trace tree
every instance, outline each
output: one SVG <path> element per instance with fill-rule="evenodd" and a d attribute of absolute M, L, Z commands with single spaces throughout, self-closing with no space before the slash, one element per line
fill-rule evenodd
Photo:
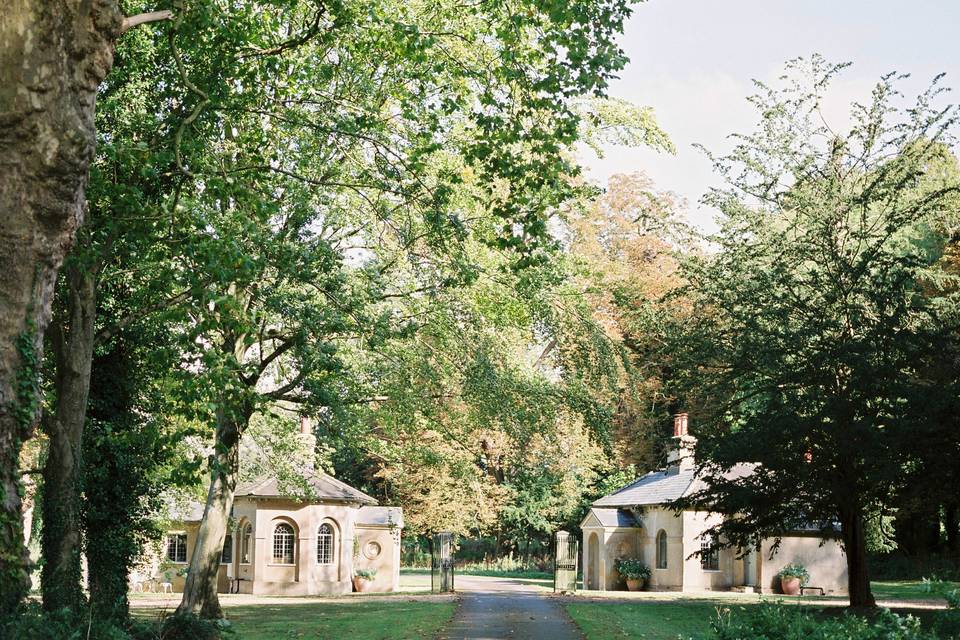
<path fill-rule="evenodd" d="M 611 72 L 624 62 L 612 39 L 627 12 L 622 3 L 568 3 L 545 12 L 537 6 L 382 3 L 344 3 L 324 8 L 293 1 L 264 9 L 256 22 L 265 31 L 253 38 L 245 29 L 252 22 L 242 6 L 236 15 L 211 15 L 211 21 L 245 26 L 241 30 L 210 29 L 199 19 L 194 41 L 217 40 L 216 57 L 205 64 L 203 56 L 177 59 L 199 114 L 177 142 L 187 148 L 193 135 L 208 129 L 221 132 L 209 158 L 188 171 L 204 177 L 181 195 L 180 204 L 204 211 L 204 224 L 196 230 L 205 248 L 188 256 L 188 273 L 213 275 L 184 320 L 184 333 L 202 350 L 191 364 L 219 397 L 208 399 L 217 427 L 208 500 L 180 610 L 216 617 L 222 614 L 216 599 L 215 576 L 236 478 L 238 446 L 251 416 L 272 402 L 300 404 L 306 412 L 326 409 L 331 387 L 345 383 L 337 378 L 336 342 L 350 333 L 366 344 L 375 344 L 382 326 L 402 328 L 406 321 L 371 315 L 377 299 L 396 296 L 385 274 L 394 269 L 409 269 L 421 283 L 419 294 L 470 277 L 469 265 L 457 262 L 458 247 L 473 231 L 473 222 L 460 214 L 461 185 L 468 183 L 490 214 L 483 221 L 487 243 L 515 252 L 517 267 L 542 261 L 547 215 L 574 192 L 567 177 L 577 172 L 564 153 L 576 139 L 579 120 L 572 99 L 602 91 Z M 383 237 L 389 237 L 398 259 L 365 265 Z M 297 51 L 283 59 L 281 76 L 269 53 Z M 297 35 L 277 42 L 278 31 Z"/>
<path fill-rule="evenodd" d="M 712 191 L 706 201 L 722 211 L 721 230 L 709 239 L 717 250 L 683 261 L 684 289 L 698 313 L 682 325 L 666 323 L 667 350 L 676 361 L 675 380 L 680 399 L 713 398 L 691 409 L 698 412 L 698 459 L 706 486 L 680 505 L 731 515 L 711 530 L 727 545 L 747 549 L 794 526 L 814 524 L 839 536 L 846 552 L 851 606 L 874 606 L 867 567 L 865 518 L 902 488 L 907 467 L 919 456 L 917 435 L 943 427 L 929 423 L 926 408 L 936 393 L 919 373 L 957 324 L 954 295 L 923 295 L 944 240 L 935 230 L 937 219 L 952 214 L 959 181 L 928 171 L 950 143 L 957 110 L 934 106 L 940 90 L 936 82 L 908 109 L 897 107 L 896 75 L 884 76 L 867 104 L 852 106 L 853 123 L 845 135 L 828 126 L 819 109 L 829 80 L 846 65 L 830 65 L 817 57 L 791 63 L 785 89 L 760 85 L 760 94 L 750 98 L 763 116 L 757 132 L 737 137 L 733 152 L 714 161 L 729 187 Z M 727 474 L 737 463 L 755 463 L 753 473 L 734 478 Z"/>
<path fill-rule="evenodd" d="M 20 448 L 35 426 L 41 410 L 37 385 L 44 333 L 49 322 L 56 275 L 83 219 L 87 171 L 95 147 L 94 110 L 97 87 L 111 68 L 114 44 L 123 32 L 143 22 L 167 18 L 168 12 L 124 18 L 115 1 L 77 2 L 66 0 L 41 4 L 19 0 L 6 8 L 0 34 L 0 111 L 3 115 L 0 161 L 5 177 L 0 186 L 0 267 L 5 276 L 0 283 L 0 614 L 12 611 L 27 592 L 29 582 L 20 511 L 20 480 L 17 467 Z"/>

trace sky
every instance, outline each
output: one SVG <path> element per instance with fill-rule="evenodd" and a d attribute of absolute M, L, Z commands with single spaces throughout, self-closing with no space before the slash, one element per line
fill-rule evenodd
<path fill-rule="evenodd" d="M 584 151 L 581 159 L 590 177 L 602 185 L 611 174 L 643 170 L 661 189 L 674 191 L 689 201 L 689 220 L 704 229 L 713 229 L 715 212 L 697 203 L 710 186 L 719 184 L 703 154 L 692 146 L 696 142 L 717 153 L 729 147 L 726 138 L 730 133 L 751 131 L 758 118 L 745 98 L 753 92 L 752 78 L 772 83 L 780 75 L 788 59 L 820 53 L 830 61 L 853 63 L 832 86 L 824 108 L 831 125 L 845 125 L 850 101 L 869 99 L 869 92 L 882 74 L 892 71 L 912 74 L 901 87 L 908 96 L 920 93 L 937 74 L 945 71 L 944 85 L 955 87 L 948 102 L 960 102 L 960 0 L 650 0 L 636 5 L 620 42 L 631 61 L 610 86 L 610 95 L 654 108 L 658 122 L 678 148 L 675 156 L 642 149 L 607 147 L 602 159 Z"/>

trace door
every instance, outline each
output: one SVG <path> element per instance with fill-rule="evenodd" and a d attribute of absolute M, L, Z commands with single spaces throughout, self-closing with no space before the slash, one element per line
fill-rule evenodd
<path fill-rule="evenodd" d="M 588 564 L 587 589 L 592 590 L 599 590 L 599 539 L 597 533 L 591 533 L 589 537 L 588 548 Z"/>

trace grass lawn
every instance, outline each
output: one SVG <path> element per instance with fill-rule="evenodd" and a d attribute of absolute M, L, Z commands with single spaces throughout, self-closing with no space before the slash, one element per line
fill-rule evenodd
<path fill-rule="evenodd" d="M 871 585 L 874 596 L 878 599 L 896 599 L 943 600 L 943 595 L 938 592 L 927 591 L 923 581 L 872 581 Z M 960 588 L 960 582 L 954 582 L 943 585 L 948 590 Z"/>
<path fill-rule="evenodd" d="M 246 606 L 231 606 L 225 612 L 242 640 L 329 640 L 333 638 L 349 638 L 353 640 L 417 640 L 434 637 L 452 616 L 456 605 L 452 602 L 435 602 L 413 601 L 391 602 L 387 601 L 367 602 L 358 601 L 349 603 L 265 604 Z"/>
<path fill-rule="evenodd" d="M 710 629 L 710 621 L 715 617 L 717 607 L 722 605 L 716 602 L 699 600 L 685 600 L 676 602 L 596 603 L 573 603 L 565 605 L 567 612 L 589 640 L 608 640 L 628 638 L 637 638 L 647 640 L 676 640 L 679 635 L 685 638 L 703 639 Z"/>

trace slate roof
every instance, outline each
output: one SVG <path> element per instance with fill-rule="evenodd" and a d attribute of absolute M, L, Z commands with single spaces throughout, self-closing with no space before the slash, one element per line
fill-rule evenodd
<path fill-rule="evenodd" d="M 704 486 L 703 481 L 696 477 L 696 469 L 679 471 L 676 468 L 651 472 L 615 492 L 593 502 L 593 507 L 629 507 L 643 505 L 654 505 L 668 503 L 701 490 Z M 735 465 L 725 476 L 729 479 L 743 477 L 753 472 L 757 465 L 747 463 Z"/>
<path fill-rule="evenodd" d="M 602 526 L 607 527 L 637 527 L 639 524 L 633 515 L 626 510 L 614 508 L 593 508 L 591 511 L 597 518 Z"/>
<path fill-rule="evenodd" d="M 593 507 L 626 507 L 640 505 L 652 505 L 670 502 L 684 496 L 695 479 L 695 469 L 681 471 L 664 470 L 651 472 L 617 491 L 593 502 Z"/>
<path fill-rule="evenodd" d="M 170 504 L 168 513 L 170 520 L 176 522 L 197 522 L 202 520 L 205 508 L 205 504 L 197 501 L 190 501 L 180 504 Z"/>
<path fill-rule="evenodd" d="M 362 525 L 385 526 L 392 526 L 403 528 L 403 519 L 402 508 L 398 507 L 378 506 L 364 506 L 359 509 L 357 517 L 357 524 Z"/>
<path fill-rule="evenodd" d="M 306 471 L 304 476 L 314 495 L 316 501 L 338 501 L 359 503 L 365 505 L 376 505 L 377 501 L 372 497 L 323 472 L 317 471 Z M 278 478 L 274 476 L 269 476 L 238 486 L 235 497 L 263 497 L 292 498 L 289 492 L 281 491 Z"/>

